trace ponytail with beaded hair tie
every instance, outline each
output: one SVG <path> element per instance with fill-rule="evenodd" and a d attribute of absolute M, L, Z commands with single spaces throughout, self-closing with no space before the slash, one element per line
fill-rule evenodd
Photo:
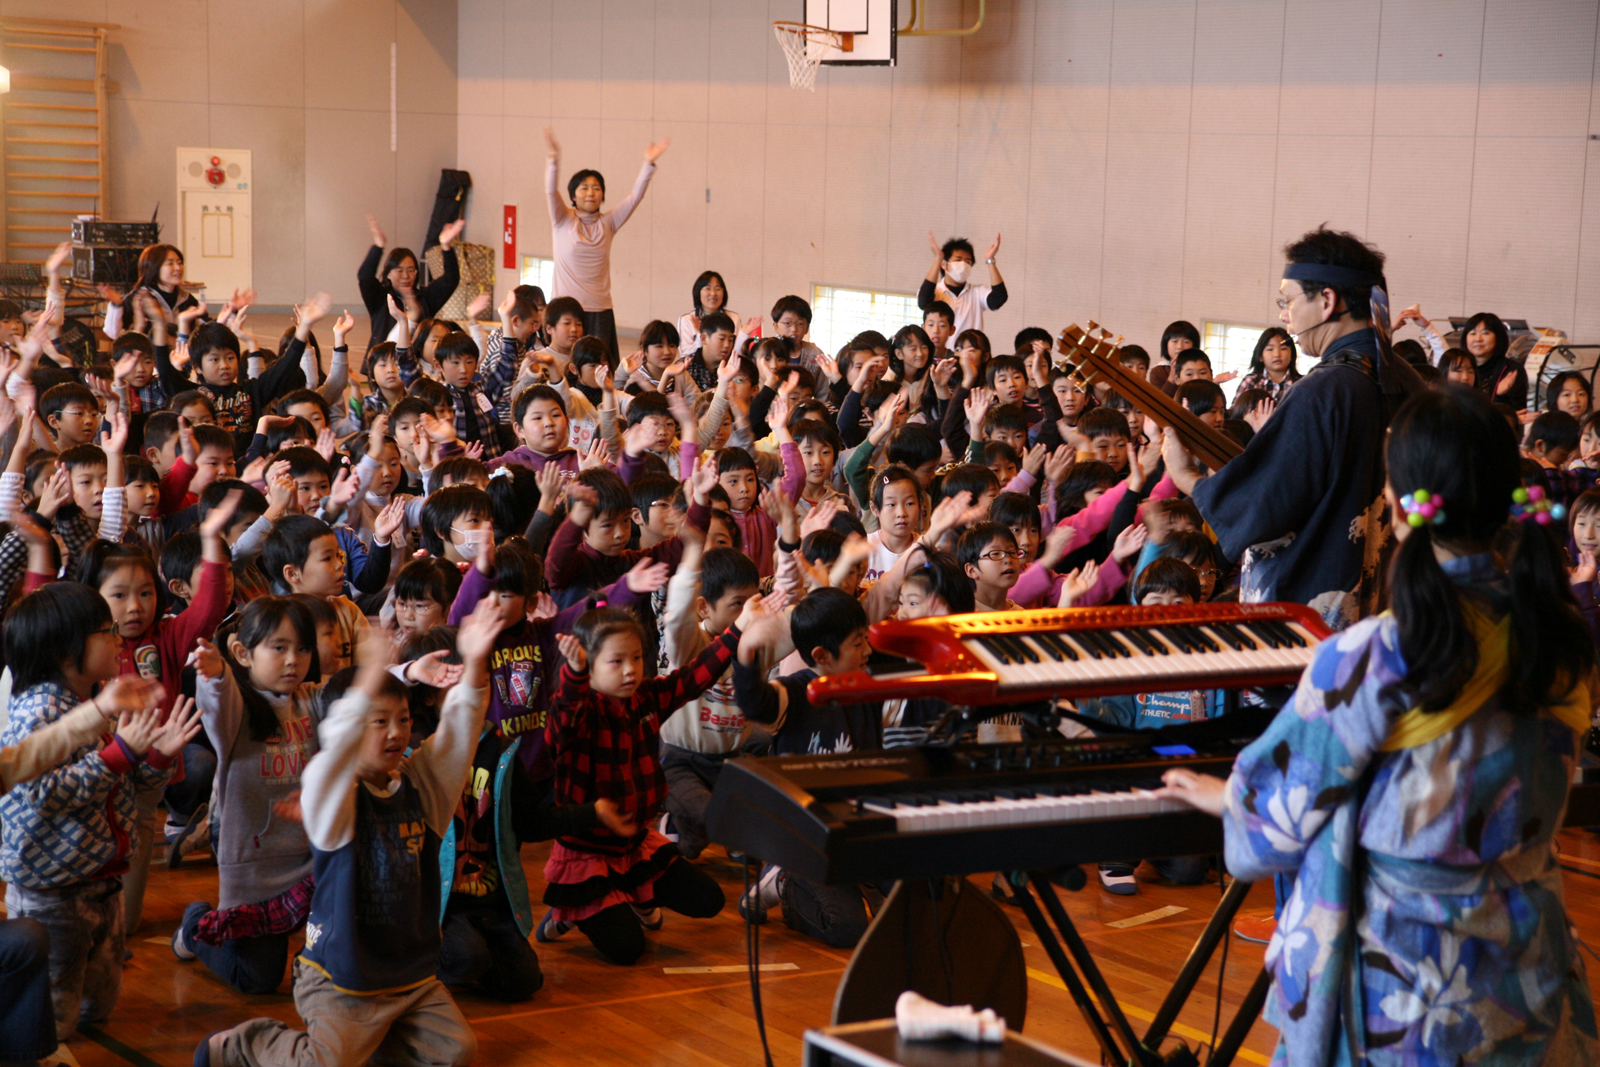
<path fill-rule="evenodd" d="M 1564 520 L 1568 511 L 1562 503 L 1552 503 L 1543 487 L 1536 485 L 1524 488 L 1520 486 L 1513 491 L 1512 496 L 1513 502 L 1510 511 L 1512 517 L 1523 522 L 1532 521 L 1539 525 L 1547 525 L 1551 522 Z"/>
<path fill-rule="evenodd" d="M 1426 524 L 1439 525 L 1446 521 L 1443 496 L 1424 489 L 1418 489 L 1401 497 L 1399 503 L 1409 525 L 1414 528 L 1420 528 Z"/>

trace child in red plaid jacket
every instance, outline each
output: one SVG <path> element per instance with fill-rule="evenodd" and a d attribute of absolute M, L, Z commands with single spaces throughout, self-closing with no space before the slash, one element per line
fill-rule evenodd
<path fill-rule="evenodd" d="M 663 720 L 711 687 L 731 665 L 742 629 L 764 607 L 755 596 L 735 624 L 722 634 L 693 662 L 666 676 L 646 677 L 642 629 L 633 614 L 614 608 L 591 609 L 576 622 L 572 633 L 559 635 L 559 646 L 565 660 L 547 718 L 547 744 L 555 762 L 555 804 L 586 804 L 607 797 L 634 826 L 630 836 L 616 835 L 603 827 L 557 838 L 544 870 L 548 885 L 543 900 L 551 907 L 535 933 L 541 943 L 555 940 L 575 926 L 609 959 L 620 964 L 633 964 L 645 950 L 644 930 L 660 928 L 662 906 L 691 917 L 708 918 L 721 912 L 726 900 L 714 879 L 680 858 L 675 845 L 654 828 L 667 791 L 659 760 L 659 733 Z"/>

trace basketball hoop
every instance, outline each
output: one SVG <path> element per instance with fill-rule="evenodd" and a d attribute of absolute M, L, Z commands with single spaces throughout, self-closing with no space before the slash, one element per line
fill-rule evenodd
<path fill-rule="evenodd" d="M 774 31 L 787 59 L 791 88 L 814 91 L 814 80 L 820 64 L 829 51 L 849 52 L 853 50 L 853 34 L 804 23 L 778 21 L 774 24 Z"/>

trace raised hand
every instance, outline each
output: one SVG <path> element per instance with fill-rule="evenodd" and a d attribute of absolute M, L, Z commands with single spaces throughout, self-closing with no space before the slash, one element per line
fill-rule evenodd
<path fill-rule="evenodd" d="M 376 543 L 393 544 L 395 536 L 404 524 L 406 499 L 396 495 L 375 517 L 373 523 L 373 531 Z"/>
<path fill-rule="evenodd" d="M 477 606 L 458 626 L 456 648 L 466 672 L 477 673 L 473 668 L 482 669 L 492 652 L 495 639 L 508 623 L 492 597 L 485 597 Z"/>
<path fill-rule="evenodd" d="M 463 218 L 455 220 L 444 225 L 440 230 L 439 241 L 441 249 L 448 250 L 451 246 L 460 236 L 464 230 L 467 221 Z"/>
<path fill-rule="evenodd" d="M 1062 482 L 1076 461 L 1075 451 L 1069 446 L 1064 444 L 1059 446 L 1053 451 L 1045 462 L 1043 468 L 1047 483 L 1054 485 Z"/>
<path fill-rule="evenodd" d="M 704 505 L 707 501 L 707 495 L 718 482 L 717 461 L 716 453 L 708 451 L 700 460 L 696 466 L 690 481 L 690 486 L 695 503 Z"/>
<path fill-rule="evenodd" d="M 42 518 L 53 519 L 60 507 L 71 500 L 70 474 L 67 468 L 58 466 L 43 488 L 35 509 Z"/>
<path fill-rule="evenodd" d="M 71 242 L 62 242 L 53 250 L 43 266 L 44 272 L 53 280 L 58 280 L 61 269 L 71 257 L 72 247 Z"/>
<path fill-rule="evenodd" d="M 484 450 L 483 442 L 475 441 L 464 444 L 462 447 L 463 454 L 468 458 L 481 460 Z"/>
<path fill-rule="evenodd" d="M 1495 393 L 1497 397 L 1505 394 L 1511 390 L 1516 383 L 1519 368 L 1514 366 L 1504 373 L 1496 384 Z"/>
<path fill-rule="evenodd" d="M 318 434 L 314 448 L 324 459 L 331 462 L 337 449 L 337 439 L 331 428 L 324 427 Z"/>
<path fill-rule="evenodd" d="M 1580 551 L 1578 565 L 1570 574 L 1571 584 L 1576 585 L 1594 581 L 1597 573 L 1597 560 L 1593 553 L 1586 551 Z"/>
<path fill-rule="evenodd" d="M 327 292 L 318 292 L 299 307 L 299 320 L 302 325 L 312 325 L 327 315 L 331 308 L 331 298 Z"/>
<path fill-rule="evenodd" d="M 336 475 L 327 499 L 330 512 L 337 512 L 350 503 L 359 491 L 359 480 L 349 468 L 341 468 Z"/>
<path fill-rule="evenodd" d="M 550 127 L 543 127 L 543 135 L 547 146 L 548 154 L 552 157 L 560 157 L 560 147 Z"/>
<path fill-rule="evenodd" d="M 994 402 L 994 394 L 988 388 L 980 386 L 972 389 L 964 402 L 964 410 L 968 423 L 969 435 L 976 440 L 980 436 L 984 419 Z"/>
<path fill-rule="evenodd" d="M 574 481 L 568 485 L 567 520 L 581 528 L 587 528 L 593 517 L 595 508 L 598 503 L 598 494 L 593 488 L 582 483 Z"/>
<path fill-rule="evenodd" d="M 819 353 L 816 359 L 817 366 L 830 383 L 839 381 L 841 376 L 836 359 L 826 353 Z"/>
<path fill-rule="evenodd" d="M 1065 608 L 1071 607 L 1094 587 L 1098 580 L 1099 566 L 1097 562 L 1091 559 L 1081 567 L 1066 574 L 1058 607 Z"/>
<path fill-rule="evenodd" d="M 757 619 L 774 613 L 775 609 L 769 606 L 767 599 L 758 593 L 746 600 L 739 615 L 734 624 L 741 632 L 747 631 Z"/>
<path fill-rule="evenodd" d="M 648 163 L 655 163 L 670 145 L 670 138 L 665 138 L 660 141 L 650 144 L 645 151 L 645 157 Z"/>
<path fill-rule="evenodd" d="M 449 663 L 444 660 L 453 654 L 451 649 L 443 649 L 423 655 L 405 666 L 406 680 L 438 689 L 447 689 L 459 682 L 464 672 L 464 665 L 460 663 Z"/>
<path fill-rule="evenodd" d="M 629 589 L 636 594 L 649 594 L 666 585 L 671 575 L 671 568 L 666 562 L 655 562 L 644 556 L 634 564 L 624 577 Z"/>
<path fill-rule="evenodd" d="M 732 355 L 717 366 L 716 373 L 719 387 L 724 385 L 736 375 L 742 369 L 742 356 Z"/>
<path fill-rule="evenodd" d="M 567 633 L 557 635 L 558 649 L 566 660 L 569 667 L 575 672 L 582 672 L 586 670 L 587 658 L 581 643 L 574 635 Z"/>
<path fill-rule="evenodd" d="M 111 429 L 100 434 L 100 444 L 104 452 L 122 454 L 129 438 L 129 419 L 127 414 L 119 409 L 111 414 L 109 418 Z"/>
<path fill-rule="evenodd" d="M 439 419 L 435 415 L 428 413 L 423 413 L 420 419 L 427 437 L 436 444 L 443 444 L 458 440 L 458 434 L 453 421 Z"/>
<path fill-rule="evenodd" d="M 538 510 L 548 515 L 553 514 L 560 500 L 563 481 L 563 472 L 556 463 L 547 462 L 536 475 L 536 484 L 540 493 L 540 500 Z"/>
<path fill-rule="evenodd" d="M 119 676 L 106 683 L 91 703 L 110 720 L 126 714 L 149 711 L 155 714 L 164 691 L 158 681 L 130 674 Z"/>
<path fill-rule="evenodd" d="M 1112 557 L 1119 563 L 1125 563 L 1139 555 L 1148 539 L 1149 533 L 1147 526 L 1141 522 L 1131 524 L 1118 534 L 1113 546 Z"/>
<path fill-rule="evenodd" d="M 1041 545 L 1036 562 L 1047 568 L 1052 568 L 1066 555 L 1076 535 L 1075 529 L 1068 525 L 1058 525 L 1049 532 Z"/>
<path fill-rule="evenodd" d="M 579 456 L 579 471 L 599 467 L 608 466 L 611 458 L 609 448 L 604 440 L 598 436 L 592 439 L 587 449 Z M 560 470 L 556 465 L 547 463 L 545 469 L 554 468 L 559 485 Z"/>
<path fill-rule="evenodd" d="M 387 238 L 377 218 L 373 215 L 369 214 L 366 218 L 373 244 L 379 247 L 387 247 Z"/>
<path fill-rule="evenodd" d="M 296 498 L 296 483 L 288 473 L 289 465 L 287 461 L 277 461 L 268 468 L 265 480 L 269 511 L 280 515 L 287 511 Z"/>
<path fill-rule="evenodd" d="M 1050 451 L 1047 445 L 1041 443 L 1037 443 L 1028 449 L 1023 458 L 1023 469 L 1036 478 L 1044 466 L 1049 456 Z"/>
<path fill-rule="evenodd" d="M 972 506 L 972 494 L 968 491 L 962 491 L 939 502 L 935 507 L 930 517 L 928 528 L 922 539 L 926 545 L 936 546 L 946 533 L 961 521 L 962 517 Z"/>
<path fill-rule="evenodd" d="M 1259 433 L 1274 411 L 1276 406 L 1276 401 L 1270 397 L 1255 403 L 1245 417 L 1245 421 L 1251 426 L 1254 431 Z"/>
<path fill-rule="evenodd" d="M 837 498 L 829 497 L 813 506 L 801 520 L 800 529 L 802 539 L 810 533 L 829 528 L 840 507 Z"/>
<path fill-rule="evenodd" d="M 1001 246 L 1001 235 L 997 233 L 994 240 L 987 250 L 985 256 L 986 261 L 996 258 Z"/>
<path fill-rule="evenodd" d="M 200 709 L 193 698 L 180 696 L 176 700 L 164 724 L 156 730 L 152 738 L 151 747 L 169 759 L 176 759 L 182 752 L 184 746 L 201 732 L 203 725 Z"/>
<path fill-rule="evenodd" d="M 203 541 L 210 538 L 220 538 L 232 523 L 243 494 L 241 489 L 231 489 L 217 506 L 208 511 L 200 526 L 200 534 Z"/>
<path fill-rule="evenodd" d="M 355 328 L 356 320 L 347 309 L 344 309 L 334 322 L 332 328 L 335 348 L 346 347 L 346 339 L 349 333 Z"/>

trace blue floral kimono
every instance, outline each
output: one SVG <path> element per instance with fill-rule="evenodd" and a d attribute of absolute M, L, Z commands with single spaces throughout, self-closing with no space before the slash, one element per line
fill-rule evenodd
<path fill-rule="evenodd" d="M 1366 1063 L 1434 1067 L 1464 1064 L 1600 1064 L 1594 1005 L 1564 907 L 1561 876 L 1553 848 L 1588 713 L 1588 690 L 1581 686 L 1563 706 L 1531 717 L 1508 714 L 1495 696 L 1506 671 L 1506 625 L 1470 611 L 1480 643 L 1480 668 L 1454 708 L 1434 713 L 1408 712 L 1379 691 L 1405 676 L 1396 621 L 1387 615 L 1368 619 L 1324 641 L 1289 705 L 1238 759 L 1224 796 L 1226 859 L 1235 876 L 1253 881 L 1283 871 L 1297 875 L 1265 959 L 1275 979 L 1264 1017 L 1282 1032 L 1273 1064 L 1307 1067 Z M 1445 565 L 1460 580 L 1493 580 L 1488 557 L 1470 557 Z"/>

